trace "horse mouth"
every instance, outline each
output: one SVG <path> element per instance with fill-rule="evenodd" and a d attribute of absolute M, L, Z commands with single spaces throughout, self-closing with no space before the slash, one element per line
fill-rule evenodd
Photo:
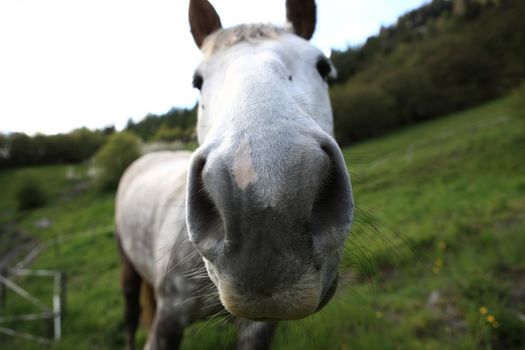
<path fill-rule="evenodd" d="M 337 274 L 332 283 L 326 290 L 317 308 L 314 312 L 315 313 L 319 311 L 325 307 L 332 298 L 334 295 L 337 289 L 338 283 L 338 276 Z M 250 318 L 251 320 L 259 322 L 271 323 L 279 321 L 282 321 L 282 319 L 276 318 L 265 317 L 262 317 L 258 318 Z"/>
<path fill-rule="evenodd" d="M 320 311 L 323 307 L 324 308 L 334 295 L 336 290 L 337 290 L 338 280 L 338 274 L 337 274 L 334 279 L 332 283 L 327 289 L 324 294 L 319 305 L 315 311 L 316 312 Z"/>

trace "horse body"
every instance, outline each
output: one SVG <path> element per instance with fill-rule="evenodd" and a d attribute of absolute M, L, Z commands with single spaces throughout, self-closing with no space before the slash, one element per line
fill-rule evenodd
<path fill-rule="evenodd" d="M 157 152 L 146 155 L 132 164 L 126 171 L 121 180 L 117 194 L 116 209 L 116 231 L 126 234 L 119 234 L 120 243 L 127 256 L 132 257 L 134 266 L 143 278 L 153 286 L 158 287 L 165 272 L 171 252 L 166 250 L 176 242 L 184 240 L 185 236 L 184 210 L 180 210 L 180 206 L 185 200 L 185 190 L 184 186 L 190 154 L 186 152 L 177 153 L 167 152 Z"/>
<path fill-rule="evenodd" d="M 122 177 L 117 194 L 116 219 L 116 229 L 121 248 L 143 280 L 153 287 L 158 303 L 164 303 L 166 298 L 179 310 L 180 323 L 187 324 L 217 312 L 217 308 L 209 305 L 219 305 L 217 296 L 210 298 L 210 293 L 195 293 L 212 282 L 201 273 L 198 277 L 190 272 L 202 270 L 203 262 L 196 254 L 196 250 L 189 241 L 186 227 L 184 206 L 186 194 L 185 184 L 191 152 L 155 152 L 142 157 L 131 165 Z M 204 295 L 200 298 L 188 299 L 197 295 Z"/>
<path fill-rule="evenodd" d="M 317 312 L 332 298 L 337 285 L 337 272 L 343 245 L 352 221 L 353 203 L 349 178 L 341 152 L 333 137 L 333 122 L 326 80 L 336 72 L 329 60 L 306 40 L 311 37 L 315 23 L 315 1 L 287 0 L 287 15 L 294 28 L 283 28 L 270 25 L 244 25 L 222 30 L 218 16 L 207 0 L 190 0 L 190 23 L 195 41 L 203 53 L 203 59 L 195 71 L 194 86 L 201 91 L 197 128 L 199 147 L 195 152 L 162 152 L 146 155 L 130 166 L 122 178 L 117 195 L 116 216 L 116 231 L 123 258 L 123 284 L 126 301 L 128 345 L 132 347 L 139 312 L 137 287 L 142 279 L 153 286 L 157 306 L 152 330 L 148 339 L 148 347 L 155 349 L 173 349 L 179 346 L 185 325 L 225 310 L 243 320 L 238 347 L 248 349 L 267 349 L 277 321 L 299 319 Z"/>
<path fill-rule="evenodd" d="M 223 311 L 217 292 L 212 289 L 212 282 L 204 271 L 204 263 L 189 240 L 185 218 L 186 181 L 191 152 L 156 152 L 145 155 L 130 165 L 121 179 L 117 193 L 116 212 L 116 235 L 124 262 L 123 287 L 127 301 L 126 320 L 128 329 L 127 340 L 129 349 L 134 349 L 133 339 L 139 317 L 138 302 L 140 283 L 145 283 L 153 288 L 156 305 L 155 309 L 162 311 L 156 313 L 152 333 L 157 335 L 149 338 L 146 348 L 159 349 L 175 349 L 179 345 L 184 327 L 196 321 L 206 319 Z M 268 346 L 275 325 L 243 321 L 237 349 L 264 349 Z"/>

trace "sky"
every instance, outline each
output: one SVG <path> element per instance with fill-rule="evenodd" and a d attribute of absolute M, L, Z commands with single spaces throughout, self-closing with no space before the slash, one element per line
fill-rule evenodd
<path fill-rule="evenodd" d="M 163 114 L 173 107 L 193 107 L 198 98 L 198 92 L 191 87 L 193 72 L 200 59 L 200 52 L 195 45 L 190 33 L 187 17 L 188 0 L 0 0 L 0 132 L 15 132 L 55 134 L 81 127 L 98 128 L 114 125 L 121 130 L 130 118 L 137 122 L 149 113 Z M 378 33 L 381 27 L 393 24 L 399 16 L 430 0 L 317 0 L 318 18 L 316 29 L 312 42 L 328 54 L 332 48 L 340 50 L 361 44 L 370 36 Z M 221 17 L 222 26 L 226 27 L 242 23 L 258 22 L 280 24 L 285 22 L 285 0 L 210 0 Z"/>

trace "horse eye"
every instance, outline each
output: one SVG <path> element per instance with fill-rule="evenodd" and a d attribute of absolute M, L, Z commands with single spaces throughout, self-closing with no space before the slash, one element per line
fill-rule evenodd
<path fill-rule="evenodd" d="M 332 68 L 330 63 L 326 58 L 322 57 L 317 61 L 316 67 L 323 80 L 328 81 Z"/>
<path fill-rule="evenodd" d="M 201 90 L 203 83 L 203 78 L 200 74 L 196 73 L 195 73 L 193 77 L 193 87 L 199 90 Z"/>

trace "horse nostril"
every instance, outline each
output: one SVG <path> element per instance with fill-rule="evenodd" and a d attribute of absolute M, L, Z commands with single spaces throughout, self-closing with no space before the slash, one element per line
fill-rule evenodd
<path fill-rule="evenodd" d="M 324 143 L 319 147 L 328 155 L 329 159 L 328 168 L 325 173 L 321 183 L 312 208 L 312 229 L 314 236 L 320 235 L 324 232 L 337 232 L 343 240 L 349 231 L 353 210 L 352 192 L 348 173 L 341 153 L 338 148 L 329 143 Z"/>
<path fill-rule="evenodd" d="M 188 176 L 187 203 L 187 221 L 190 240 L 197 245 L 205 239 L 214 237 L 218 239 L 222 228 L 222 220 L 211 193 L 207 188 L 203 174 L 204 169 L 206 165 L 206 159 L 203 157 L 196 157 L 191 161 L 190 170 Z"/>

